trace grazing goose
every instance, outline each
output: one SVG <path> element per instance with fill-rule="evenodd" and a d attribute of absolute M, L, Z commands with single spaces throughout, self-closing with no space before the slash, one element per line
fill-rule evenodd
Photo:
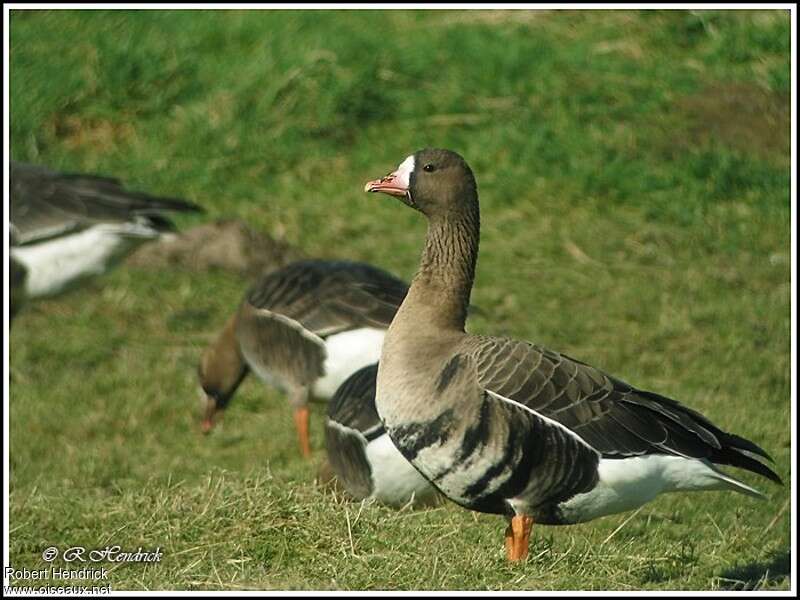
<path fill-rule="evenodd" d="M 328 416 L 325 428 L 325 442 L 328 460 L 334 474 L 350 495 L 357 499 L 374 498 L 385 505 L 398 506 L 411 502 L 423 504 L 435 497 L 435 490 L 425 478 L 414 468 L 396 448 L 383 427 L 375 408 L 375 387 L 378 364 L 372 364 L 353 373 L 338 389 L 329 403 Z"/>
<path fill-rule="evenodd" d="M 88 277 L 104 273 L 141 243 L 173 229 L 174 225 L 163 213 L 167 211 L 202 212 L 200 206 L 178 199 L 157 197 L 124 189 L 118 180 L 100 176 L 72 173 L 59 173 L 40 166 L 10 161 L 10 204 L 11 256 L 23 269 L 25 295 L 31 299 L 56 295 Z"/>
<path fill-rule="evenodd" d="M 479 208 L 476 180 L 463 158 L 448 150 L 426 149 L 406 158 L 394 173 L 366 184 L 365 191 L 391 194 L 428 217 L 428 232 L 419 270 L 386 336 L 378 370 L 376 408 L 392 440 L 408 460 L 447 497 L 470 510 L 504 515 L 510 520 L 505 539 L 508 559 L 519 560 L 527 555 L 531 524 L 572 524 L 635 508 L 664 492 L 727 489 L 759 497 L 760 493 L 716 467 L 731 464 L 781 483 L 778 475 L 755 457 L 770 457 L 753 442 L 719 429 L 704 416 L 662 395 L 638 389 L 583 362 L 527 342 L 464 333 L 466 310 L 472 287 L 479 244 Z"/>
<path fill-rule="evenodd" d="M 356 370 L 378 360 L 385 332 L 407 292 L 407 284 L 386 272 L 368 264 L 348 261 L 301 260 L 267 274 L 252 287 L 215 341 L 204 351 L 199 368 L 200 383 L 206 395 L 206 406 L 202 429 L 207 432 L 213 427 L 215 418 L 227 405 L 241 382 L 251 368 L 262 381 L 276 385 L 286 391 L 292 406 L 302 454 L 307 458 L 311 454 L 308 432 L 309 412 L 307 406 L 310 395 L 328 400 L 345 379 Z"/>

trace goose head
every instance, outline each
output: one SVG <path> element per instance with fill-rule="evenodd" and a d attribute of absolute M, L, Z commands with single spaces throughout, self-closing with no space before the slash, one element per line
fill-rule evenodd
<path fill-rule="evenodd" d="M 370 181 L 365 186 L 365 192 L 379 192 L 400 198 L 407 205 L 423 213 L 430 219 L 463 213 L 477 205 L 477 185 L 472 171 L 464 159 L 458 154 L 450 150 L 428 148 L 416 152 L 405 159 L 396 170 L 382 178 Z"/>
<path fill-rule="evenodd" d="M 231 320 L 215 341 L 206 348 L 202 355 L 198 368 L 198 374 L 199 382 L 203 392 L 203 412 L 202 429 L 203 433 L 208 433 L 214 426 L 248 372 L 248 368 L 239 351 L 234 332 L 233 320 Z"/>

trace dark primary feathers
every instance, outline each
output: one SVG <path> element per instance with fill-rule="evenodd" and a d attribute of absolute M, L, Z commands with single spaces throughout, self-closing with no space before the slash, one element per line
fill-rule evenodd
<path fill-rule="evenodd" d="M 145 193 L 124 189 L 119 180 L 106 177 L 74 173 L 59 173 L 40 166 L 10 161 L 10 220 L 15 244 L 23 244 L 82 229 L 100 223 L 122 223 L 138 219 L 159 231 L 175 229 L 173 223 L 164 215 L 163 211 L 202 212 L 202 208 L 195 204 L 179 199 L 153 196 Z"/>
<path fill-rule="evenodd" d="M 408 289 L 407 284 L 382 270 L 363 263 L 344 261 L 306 260 L 296 262 L 265 277 L 250 289 L 245 299 L 254 307 L 281 314 L 298 322 L 305 328 L 321 337 L 360 327 L 388 328 Z"/>
<path fill-rule="evenodd" d="M 713 463 L 729 465 L 752 471 L 780 483 L 780 477 L 766 465 L 753 458 L 751 453 L 769 459 L 769 455 L 755 444 L 738 436 L 724 432 L 699 413 L 663 396 L 638 389 L 580 361 L 530 343 L 491 337 L 469 337 L 480 384 L 486 389 L 522 404 L 547 417 L 557 421 L 576 433 L 605 458 L 618 458 L 657 453 L 709 460 Z"/>

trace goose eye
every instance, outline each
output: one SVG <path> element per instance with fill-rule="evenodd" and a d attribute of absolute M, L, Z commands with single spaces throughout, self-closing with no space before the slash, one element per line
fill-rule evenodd
<path fill-rule="evenodd" d="M 435 170 L 435 166 L 431 163 L 430 163 L 423 165 L 423 170 L 427 172 L 431 172 Z"/>

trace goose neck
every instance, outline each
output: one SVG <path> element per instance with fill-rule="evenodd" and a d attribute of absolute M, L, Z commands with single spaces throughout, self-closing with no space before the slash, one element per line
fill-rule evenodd
<path fill-rule="evenodd" d="M 409 293 L 409 299 L 412 306 L 426 315 L 420 315 L 424 322 L 438 328 L 464 331 L 465 322 L 474 278 L 479 242 L 479 216 L 477 210 L 463 214 L 430 218 L 426 242 L 418 272 L 413 281 Z"/>

